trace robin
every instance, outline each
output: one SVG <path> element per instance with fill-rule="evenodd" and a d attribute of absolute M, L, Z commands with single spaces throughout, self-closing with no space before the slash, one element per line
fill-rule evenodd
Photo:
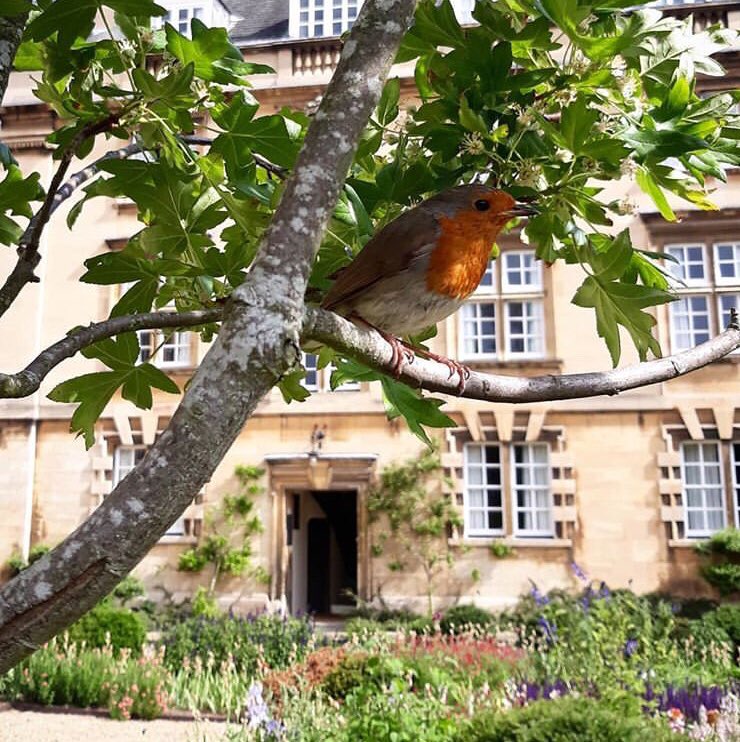
<path fill-rule="evenodd" d="M 405 359 L 412 363 L 415 351 L 450 367 L 450 379 L 455 372 L 460 376 L 459 391 L 463 391 L 469 370 L 457 362 L 400 341 L 399 336 L 415 336 L 455 312 L 479 285 L 487 266 L 493 244 L 504 225 L 514 217 L 537 213 L 531 206 L 518 203 L 508 193 L 479 184 L 469 184 L 448 189 L 409 210 L 387 225 L 370 240 L 347 267 L 341 271 L 322 302 L 321 307 L 377 330 L 393 347 L 393 372 L 399 376 Z"/>

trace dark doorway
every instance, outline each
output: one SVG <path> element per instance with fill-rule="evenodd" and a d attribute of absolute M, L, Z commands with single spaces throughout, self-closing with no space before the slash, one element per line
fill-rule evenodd
<path fill-rule="evenodd" d="M 353 605 L 353 596 L 357 594 L 357 569 L 358 565 L 357 542 L 357 495 L 355 491 L 314 491 L 310 494 L 321 509 L 326 518 L 312 518 L 308 519 L 307 558 L 307 607 L 310 612 L 328 614 L 332 612 L 332 606 Z"/>
<path fill-rule="evenodd" d="M 329 521 L 323 518 L 313 518 L 308 521 L 308 589 L 307 600 L 309 613 L 328 614 L 330 609 L 330 573 L 331 535 Z"/>

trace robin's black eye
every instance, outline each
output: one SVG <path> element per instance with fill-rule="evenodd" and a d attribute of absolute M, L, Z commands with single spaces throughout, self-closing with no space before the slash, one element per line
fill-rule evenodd
<path fill-rule="evenodd" d="M 482 212 L 486 211 L 490 208 L 490 204 L 487 200 L 483 199 L 479 199 L 474 202 L 474 205 L 477 210 Z"/>

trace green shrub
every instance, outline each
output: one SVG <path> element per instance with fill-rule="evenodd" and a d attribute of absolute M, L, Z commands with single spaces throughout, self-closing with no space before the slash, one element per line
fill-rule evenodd
<path fill-rule="evenodd" d="M 626 715 L 622 709 L 616 709 L 605 703 L 586 698 L 565 697 L 557 700 L 536 702 L 526 706 L 501 712 L 487 712 L 476 717 L 470 728 L 456 738 L 458 742 L 644 742 L 677 742 L 682 738 L 669 730 L 665 722 L 637 715 Z"/>
<path fill-rule="evenodd" d="M 69 634 L 70 640 L 79 644 L 85 642 L 86 646 L 99 648 L 104 647 L 108 643 L 116 652 L 122 648 L 129 648 L 136 656 L 140 653 L 146 638 L 146 621 L 142 615 L 125 608 L 117 608 L 108 601 L 103 601 L 96 606 L 70 627 Z"/>
<path fill-rule="evenodd" d="M 24 560 L 20 552 L 14 552 L 7 560 L 6 565 L 10 573 L 11 577 L 15 576 L 49 552 L 51 547 L 45 544 L 38 544 L 30 548 L 28 560 Z"/>
<path fill-rule="evenodd" d="M 238 670 L 251 674 L 257 671 L 258 659 L 271 668 L 283 668 L 294 662 L 302 660 L 312 644 L 313 626 L 308 618 L 284 617 L 266 614 L 243 618 L 228 616 L 207 617 L 203 616 L 191 617 L 164 627 L 162 641 L 165 648 L 165 664 L 175 671 L 187 660 L 192 660 L 199 656 L 203 661 L 212 656 L 216 666 L 231 659 Z"/>
<path fill-rule="evenodd" d="M 701 572 L 702 576 L 712 585 L 718 589 L 721 595 L 725 596 L 740 592 L 740 564 L 726 562 L 702 565 Z"/>
<path fill-rule="evenodd" d="M 0 678 L 0 698 L 49 705 L 69 705 L 83 708 L 90 707 L 108 708 L 113 718 L 125 719 L 134 716 L 147 719 L 157 718 L 167 709 L 168 674 L 155 654 L 136 660 L 124 654 L 116 657 L 110 648 L 96 649 L 83 648 L 65 639 L 55 638 Z"/>
<path fill-rule="evenodd" d="M 443 633 L 448 634 L 452 634 L 471 627 L 488 627 L 493 623 L 494 619 L 493 615 L 486 610 L 472 604 L 467 605 L 460 605 L 454 606 L 447 610 L 440 622 L 440 627 Z"/>
<path fill-rule="evenodd" d="M 736 645 L 740 645 L 740 604 L 726 604 L 720 606 L 710 614 L 706 618 L 721 629 L 725 631 L 731 641 L 733 641 Z"/>
<path fill-rule="evenodd" d="M 379 657 L 370 657 L 366 654 L 358 653 L 349 655 L 343 659 L 339 666 L 327 675 L 322 684 L 323 689 L 332 699 L 342 700 L 354 690 L 369 681 L 371 677 L 371 668 L 367 664 L 372 660 L 377 667 Z"/>
<path fill-rule="evenodd" d="M 111 593 L 112 597 L 118 600 L 122 606 L 135 598 L 143 596 L 145 592 L 143 584 L 139 579 L 131 575 L 127 575 L 122 581 L 118 583 Z"/>
<path fill-rule="evenodd" d="M 697 552 L 701 554 L 708 560 L 700 569 L 702 575 L 709 583 L 718 589 L 721 595 L 730 595 L 740 591 L 740 529 L 732 528 L 727 528 L 712 535 L 710 539 L 698 543 L 695 548 Z"/>

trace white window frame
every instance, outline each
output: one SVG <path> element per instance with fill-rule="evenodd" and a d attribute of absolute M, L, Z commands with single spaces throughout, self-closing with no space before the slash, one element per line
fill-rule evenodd
<path fill-rule="evenodd" d="M 736 445 L 740 451 L 740 440 L 732 439 L 729 444 L 730 452 L 731 473 L 732 475 L 733 518 L 735 527 L 740 528 L 740 452 L 736 455 L 735 450 Z"/>
<path fill-rule="evenodd" d="M 553 538 L 555 533 L 554 520 L 554 500 L 552 490 L 552 472 L 550 462 L 550 447 L 546 442 L 526 443 L 520 443 L 510 444 L 510 461 L 511 497 L 513 520 L 513 534 L 518 537 L 540 537 Z M 516 472 L 518 467 L 532 469 L 545 467 L 547 474 L 547 485 L 517 485 L 516 480 Z M 516 460 L 516 448 L 538 448 L 546 450 L 546 463 L 533 463 L 519 464 Z M 532 528 L 528 529 L 519 527 L 519 516 L 522 511 L 531 513 L 536 524 L 536 513 L 545 512 L 549 515 L 549 526 L 545 529 Z M 536 496 L 536 492 L 547 491 L 547 506 L 544 508 L 534 505 L 526 507 L 520 507 L 518 503 L 518 496 L 520 489 Z"/>
<path fill-rule="evenodd" d="M 117 445 L 114 451 L 113 460 L 112 484 L 114 488 L 121 482 L 130 471 L 134 469 L 138 462 L 136 460 L 136 452 L 139 451 L 146 453 L 148 446 L 144 444 L 139 444 L 123 445 Z M 131 452 L 133 455 L 133 465 L 127 468 L 124 474 L 121 476 L 121 453 L 127 453 Z"/>
<path fill-rule="evenodd" d="M 541 294 L 543 290 L 543 284 L 542 263 L 536 257 L 535 250 L 507 250 L 500 254 L 499 259 L 502 263 L 501 270 L 502 283 L 501 288 L 503 294 L 512 294 L 525 295 L 531 293 Z M 534 277 L 535 281 L 518 284 L 509 283 L 509 276 L 508 259 L 518 257 L 520 261 L 520 266 L 517 270 L 524 279 L 529 273 Z M 523 265 L 524 259 L 531 259 L 531 266 L 526 269 Z"/>
<path fill-rule="evenodd" d="M 497 260 L 489 259 L 483 276 L 477 288 L 475 289 L 474 296 L 496 296 L 498 292 L 497 288 L 498 284 L 497 267 Z M 486 277 L 489 277 L 490 283 L 486 285 L 484 281 Z"/>
<path fill-rule="evenodd" d="M 466 443 L 463 448 L 463 486 L 464 536 L 473 538 L 501 536 L 505 534 L 506 525 L 504 504 L 505 500 L 504 459 L 505 452 L 501 443 Z M 501 529 L 483 528 L 472 528 L 470 524 L 470 512 L 471 508 L 469 500 L 472 489 L 484 492 L 486 503 L 488 499 L 488 490 L 499 490 L 500 507 L 491 507 L 487 505 L 482 507 L 476 506 L 475 511 L 484 511 L 487 520 L 489 512 L 501 511 Z M 499 461 L 498 466 L 500 483 L 497 488 L 487 484 L 485 473 L 489 466 L 484 460 L 486 447 L 497 448 L 499 452 Z M 469 481 L 469 472 L 471 466 L 479 467 L 483 472 L 483 483 L 479 485 L 472 485 Z M 470 462 L 469 452 L 473 448 L 481 448 L 481 462 Z M 491 468 L 497 468 L 492 463 Z"/>
<path fill-rule="evenodd" d="M 306 374 L 303 380 L 302 384 L 308 391 L 315 392 L 319 392 L 319 381 L 318 358 L 317 354 L 307 353 L 302 350 L 302 355 L 301 362 Z M 308 381 L 308 376 L 309 372 L 313 373 L 315 381 L 311 382 Z M 314 364 L 310 366 L 307 362 L 308 355 L 314 359 Z"/>
<path fill-rule="evenodd" d="M 542 358 L 544 354 L 544 309 L 542 299 L 516 298 L 518 299 L 509 298 L 503 302 L 504 308 L 504 323 L 503 327 L 504 337 L 504 358 L 509 359 L 523 359 Z M 538 348 L 535 350 L 514 351 L 511 346 L 514 337 L 524 339 L 526 347 L 528 339 L 535 338 Z M 521 304 L 534 310 L 533 315 L 524 315 L 520 318 L 512 318 L 510 312 L 512 304 Z M 511 331 L 511 321 L 522 321 L 525 327 L 525 335 L 515 335 Z M 526 324 L 531 321 L 537 322 L 540 334 L 532 336 L 526 334 Z"/>
<path fill-rule="evenodd" d="M 682 496 L 684 515 L 684 533 L 687 538 L 707 538 L 727 526 L 726 496 L 724 479 L 722 450 L 720 441 L 692 441 L 682 441 L 680 449 Z M 705 471 L 704 446 L 716 446 L 718 456 L 717 465 L 719 472 L 719 482 L 716 486 L 721 492 L 721 508 L 707 508 L 706 503 L 706 496 L 704 491 L 708 486 L 716 487 L 705 483 Z M 697 485 L 691 485 L 691 489 L 698 489 L 702 491 L 702 507 L 688 506 L 688 483 L 686 471 L 685 449 L 689 446 L 696 446 L 700 452 L 700 462 L 688 462 L 694 466 L 699 465 L 701 473 L 701 483 Z M 707 520 L 706 515 L 709 510 L 715 511 L 720 509 L 722 516 L 722 525 L 716 529 L 690 529 L 689 518 L 689 510 L 701 512 L 705 527 Z"/>
<path fill-rule="evenodd" d="M 719 291 L 716 295 L 716 303 L 717 319 L 720 332 L 726 329 L 726 323 L 723 318 L 722 299 L 728 297 L 735 297 L 736 303 L 736 309 L 740 315 L 740 289 L 736 291 Z M 740 348 L 735 348 L 730 355 L 735 355 L 740 354 Z"/>
<path fill-rule="evenodd" d="M 544 282 L 541 261 L 537 261 L 535 251 L 530 249 L 505 250 L 494 260 L 489 260 L 485 275 L 490 276 L 491 286 L 479 285 L 474 294 L 457 313 L 458 357 L 465 361 L 498 362 L 539 359 L 545 358 L 547 351 L 547 338 L 544 305 Z M 511 322 L 519 318 L 512 318 L 509 306 L 514 303 L 526 305 L 532 313 L 521 322 L 536 321 L 539 331 L 537 336 L 523 335 L 538 347 L 534 350 L 513 351 L 512 344 Z M 473 339 L 480 345 L 481 336 L 479 331 L 483 321 L 491 321 L 491 318 L 467 317 L 467 313 L 474 311 L 466 308 L 485 304 L 493 306 L 494 340 L 495 350 L 491 352 L 468 351 L 466 344 L 472 337 L 465 329 L 475 321 L 476 332 Z M 508 263 L 511 256 L 518 258 L 519 266 L 515 268 L 527 283 L 509 284 Z M 526 258 L 532 261 L 529 267 L 522 267 Z M 476 315 L 481 310 L 475 309 Z"/>
<path fill-rule="evenodd" d="M 715 286 L 727 286 L 740 285 L 740 242 L 714 242 L 713 248 Z M 733 252 L 733 263 L 735 267 L 735 275 L 730 277 L 722 277 L 720 273 L 719 247 L 731 247 Z"/>
<path fill-rule="evenodd" d="M 695 338 L 696 332 L 704 332 L 704 330 L 696 330 L 693 326 L 693 314 L 687 314 L 690 320 L 690 327 L 689 331 L 691 338 L 691 342 L 687 345 L 683 344 L 679 345 L 677 340 L 678 332 L 676 325 L 676 313 L 679 306 L 685 301 L 689 307 L 691 299 L 704 299 L 706 306 L 706 313 L 708 326 L 706 330 L 707 338 L 698 342 L 705 342 L 712 337 L 711 294 L 697 293 L 686 293 L 680 295 L 679 300 L 675 301 L 670 304 L 668 309 L 671 346 L 672 351 L 675 352 L 689 349 L 698 344 Z M 687 334 L 683 330 L 680 334 Z"/>
<path fill-rule="evenodd" d="M 137 330 L 137 336 L 140 346 L 140 351 L 136 363 L 150 363 L 161 369 L 186 368 L 192 366 L 192 346 L 191 341 L 192 333 L 184 331 L 174 331 L 167 333 L 161 329 L 154 329 Z M 141 350 L 141 339 L 143 333 L 151 333 L 153 337 L 153 345 L 149 351 L 159 348 L 157 355 L 151 355 L 144 361 Z M 171 360 L 164 360 L 164 349 L 174 350 L 175 359 Z"/>
<path fill-rule="evenodd" d="M 498 325 L 499 319 L 499 303 L 494 296 L 489 299 L 472 299 L 464 304 L 459 313 L 459 357 L 468 360 L 483 360 L 498 361 L 502 355 L 499 348 L 499 329 Z M 479 346 L 484 338 L 489 339 L 489 335 L 484 336 L 480 333 L 483 321 L 493 323 L 493 330 L 494 352 L 483 352 L 467 351 L 465 342 L 472 337 L 465 332 L 466 324 L 474 324 L 476 331 L 472 338 Z M 487 305 L 493 307 L 493 317 L 489 318 L 480 317 L 478 306 Z M 476 316 L 472 317 L 464 316 L 474 306 Z"/>
<path fill-rule="evenodd" d="M 688 263 L 676 262 L 672 260 L 664 260 L 666 270 L 678 285 L 695 288 L 707 288 L 711 287 L 711 282 L 709 272 L 709 262 L 707 259 L 707 253 L 706 244 L 686 242 L 687 243 L 675 243 L 665 244 L 663 249 L 664 253 L 677 257 L 670 251 L 677 250 L 687 250 L 690 248 L 700 248 L 701 252 L 704 277 L 703 279 L 694 279 L 687 277 L 682 279 L 673 274 L 673 269 L 680 265 L 681 266 L 688 265 Z"/>
<path fill-rule="evenodd" d="M 331 374 L 335 369 L 334 365 L 330 363 L 322 369 L 318 369 L 318 355 L 302 351 L 301 363 L 306 371 L 312 370 L 315 375 L 315 382 L 309 383 L 306 376 L 302 383 L 307 390 L 313 392 L 344 392 L 361 391 L 361 386 L 360 382 L 352 381 L 345 382 L 334 390 L 331 389 Z M 306 361 L 309 355 L 316 359 L 316 365 L 308 367 Z"/>
<path fill-rule="evenodd" d="M 289 34 L 291 38 L 298 39 L 326 38 L 337 37 L 351 28 L 358 15 L 364 0 L 341 0 L 340 8 L 335 8 L 335 0 L 323 0 L 323 8 L 316 8 L 316 0 L 306 0 L 307 7 L 301 8 L 301 0 L 290 0 L 289 11 Z M 335 22 L 334 13 L 336 9 L 340 11 L 341 30 L 335 31 L 334 26 Z M 320 22 L 316 20 L 316 11 L 323 12 L 323 18 Z M 316 30 L 317 25 L 322 25 L 322 32 L 317 35 Z M 306 21 L 301 20 L 301 13 L 306 13 L 308 17 Z M 355 14 L 350 18 L 351 11 Z M 306 34 L 302 33 L 305 26 Z"/>

